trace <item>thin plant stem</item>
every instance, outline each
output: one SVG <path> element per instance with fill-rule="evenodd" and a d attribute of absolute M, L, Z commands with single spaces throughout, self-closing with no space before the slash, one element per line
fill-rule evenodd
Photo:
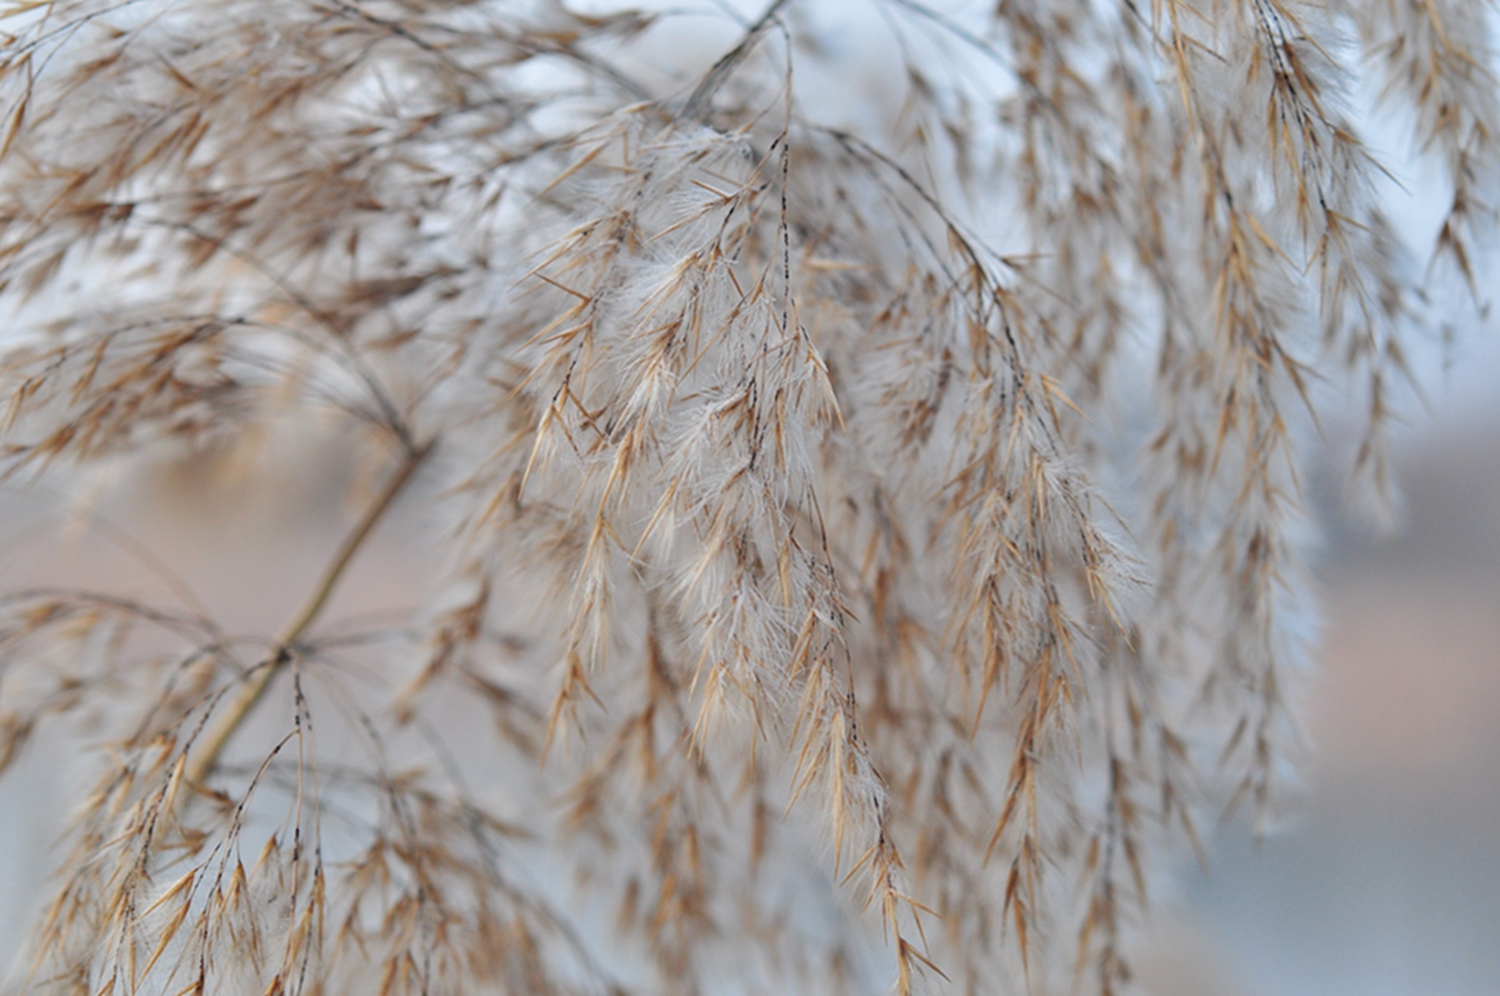
<path fill-rule="evenodd" d="M 309 596 L 276 637 L 269 658 L 253 672 L 216 725 L 206 735 L 205 741 L 188 765 L 186 776 L 191 783 L 201 785 L 213 771 L 227 742 L 252 712 L 267 690 L 273 677 L 291 657 L 293 647 L 319 616 L 348 566 L 380 520 L 434 445 L 430 442 L 406 452 L 403 461 L 342 542 Z"/>

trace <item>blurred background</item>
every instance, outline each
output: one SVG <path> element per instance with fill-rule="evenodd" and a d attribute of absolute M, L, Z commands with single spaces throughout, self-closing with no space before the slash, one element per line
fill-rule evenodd
<path fill-rule="evenodd" d="M 1242 823 L 1219 828 L 1207 874 L 1189 868 L 1152 926 L 1152 939 L 1138 969 L 1146 990 L 1164 996 L 1486 996 L 1500 991 L 1500 349 L 1492 332 L 1470 339 L 1460 354 L 1435 360 L 1429 409 L 1413 411 L 1396 460 L 1403 501 L 1397 532 L 1381 537 L 1349 520 L 1335 488 L 1317 480 L 1309 487 L 1328 536 L 1313 563 L 1322 616 L 1314 669 L 1304 678 L 1302 715 L 1309 753 L 1282 826 L 1257 843 Z"/>

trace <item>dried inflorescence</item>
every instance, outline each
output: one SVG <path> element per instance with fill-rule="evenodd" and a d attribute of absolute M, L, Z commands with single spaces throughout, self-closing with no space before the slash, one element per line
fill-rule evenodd
<path fill-rule="evenodd" d="M 907 0 L 868 0 L 897 69 L 861 92 L 859 64 L 823 2 L 788 0 L 711 21 L 727 45 L 672 69 L 660 41 L 704 12 L 447 0 L 58 0 L 7 5 L 0 168 L 0 295 L 10 308 L 0 471 L 13 479 L 220 445 L 313 410 L 362 429 L 349 438 L 391 468 L 299 611 L 276 636 L 231 639 L 185 592 L 178 611 L 94 591 L 15 591 L 0 606 L 0 766 L 44 723 L 71 714 L 109 742 L 19 978 L 25 992 L 465 993 L 954 990 L 1119 990 L 1130 978 L 1125 952 L 1161 854 L 1198 846 L 1198 817 L 1242 802 L 1269 818 L 1288 736 L 1288 681 L 1299 660 L 1302 442 L 1332 383 L 1364 397 L 1369 418 L 1349 471 L 1384 499 L 1391 383 L 1407 374 L 1401 339 L 1435 312 L 1375 193 L 1381 172 L 1348 105 L 1372 82 L 1415 119 L 1418 143 L 1454 185 L 1432 258 L 1479 290 L 1500 122 L 1483 4 L 1467 0 L 1000 1 L 981 18 Z M 417 628 L 358 634 L 320 631 L 321 609 L 367 537 L 413 478 L 438 483 L 452 575 Z"/>

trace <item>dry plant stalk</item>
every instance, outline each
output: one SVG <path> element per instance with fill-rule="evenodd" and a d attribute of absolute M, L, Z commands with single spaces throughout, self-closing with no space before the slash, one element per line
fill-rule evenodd
<path fill-rule="evenodd" d="M 1361 396 L 1369 417 L 1349 472 L 1382 499 L 1392 381 L 1407 375 L 1401 339 L 1449 318 L 1423 286 L 1447 272 L 1481 298 L 1483 247 L 1493 221 L 1500 112 L 1482 0 L 997 0 L 988 11 L 912 0 L 778 0 L 759 11 L 486 0 L 11 0 L 0 23 L 0 298 L 5 302 L 3 474 L 12 481 L 235 444 L 295 411 L 331 419 L 390 475 L 286 630 L 257 644 L 229 638 L 207 614 L 85 591 L 13 591 L 0 602 L 0 768 L 40 725 L 83 716 L 109 739 L 14 987 L 27 993 L 314 993 L 1119 992 L 1128 985 L 1127 949 L 1163 855 L 1198 846 L 1197 820 L 1242 802 L 1269 818 L 1289 735 L 1286 686 L 1301 659 L 1303 511 L 1296 477 L 1317 412 L 1333 394 Z M 415 629 L 352 635 L 319 630 L 321 608 L 366 537 L 413 479 L 437 491 L 453 578 Z M 1351 100 L 1372 86 L 1415 122 L 1415 146 L 1453 186 L 1426 272 L 1391 232 Z M 835 18 L 854 4 L 898 69 L 869 84 Z M 701 30 L 702 60 L 675 74 L 666 39 Z M 381 681 L 358 683 L 338 662 L 354 654 Z M 344 750 L 319 762 L 313 720 Z M 487 711 L 492 738 L 454 721 Z M 464 771 L 501 786 L 482 798 Z"/>

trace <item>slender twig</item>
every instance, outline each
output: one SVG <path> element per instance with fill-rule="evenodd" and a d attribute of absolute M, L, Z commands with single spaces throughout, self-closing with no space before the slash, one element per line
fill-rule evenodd
<path fill-rule="evenodd" d="M 258 704 L 274 676 L 291 657 L 296 643 L 311 626 L 323 609 L 351 561 L 432 447 L 431 441 L 406 454 L 401 464 L 343 541 L 307 600 L 276 637 L 269 658 L 253 671 L 216 726 L 207 733 L 205 741 L 188 765 L 186 776 L 193 784 L 202 784 L 213 771 L 227 742 Z"/>
<path fill-rule="evenodd" d="M 740 42 L 717 62 L 704 77 L 683 106 L 681 116 L 685 119 L 701 119 L 706 116 L 712 97 L 729 76 L 749 54 L 764 31 L 771 26 L 788 0 L 773 0 L 757 20 L 746 29 Z"/>

